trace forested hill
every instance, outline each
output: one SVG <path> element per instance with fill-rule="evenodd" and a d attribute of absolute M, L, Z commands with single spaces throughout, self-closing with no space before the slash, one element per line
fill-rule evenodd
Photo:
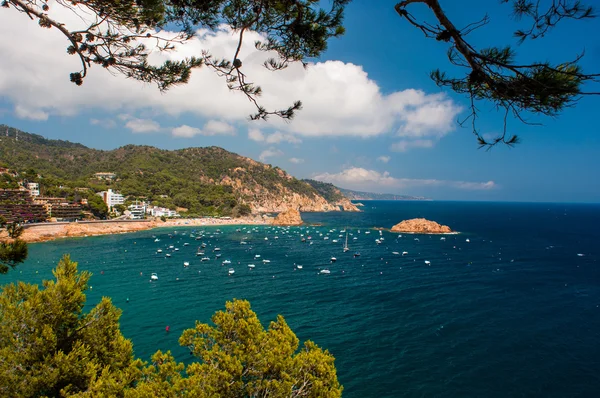
<path fill-rule="evenodd" d="M 349 209 L 353 207 L 347 199 L 328 201 L 306 182 L 297 179 L 282 170 L 227 151 L 219 147 L 191 148 L 176 150 L 163 150 L 149 146 L 129 145 L 110 151 L 92 149 L 80 144 L 57 140 L 52 140 L 0 125 L 0 164 L 16 171 L 27 172 L 28 176 L 38 175 L 42 193 L 51 196 L 68 196 L 76 188 L 88 188 L 96 192 L 110 187 L 130 197 L 149 199 L 158 205 L 187 208 L 191 214 L 212 214 L 229 215 L 249 206 L 254 211 L 276 212 L 292 207 L 305 211 L 323 211 L 338 210 L 341 205 Z M 97 172 L 112 172 L 117 176 L 115 181 L 101 181 L 93 177 Z"/>

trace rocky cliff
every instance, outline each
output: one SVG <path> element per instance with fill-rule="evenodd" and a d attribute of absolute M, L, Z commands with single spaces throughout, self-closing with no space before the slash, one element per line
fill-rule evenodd
<path fill-rule="evenodd" d="M 279 214 L 273 219 L 272 224 L 276 225 L 289 226 L 301 225 L 303 222 L 299 211 L 295 209 L 289 209 L 284 211 Z"/>
<path fill-rule="evenodd" d="M 423 218 L 417 218 L 415 219 L 405 220 L 393 226 L 391 229 L 392 232 L 419 233 L 430 234 L 434 234 L 449 233 L 453 231 L 449 227 L 445 225 L 441 225 L 436 222 L 427 220 Z"/>

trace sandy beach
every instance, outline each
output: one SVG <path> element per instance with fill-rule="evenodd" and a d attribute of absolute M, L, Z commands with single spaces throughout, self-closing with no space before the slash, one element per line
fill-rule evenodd
<path fill-rule="evenodd" d="M 242 225 L 265 225 L 271 223 L 271 218 L 260 215 L 231 219 L 215 218 L 171 219 L 164 222 L 160 220 L 89 222 L 59 223 L 52 223 L 31 225 L 27 225 L 20 239 L 29 243 L 49 241 L 62 238 L 73 237 L 81 237 L 102 235 L 127 233 L 158 228 L 197 226 Z M 0 232 L 0 241 L 6 240 L 7 236 L 5 231 Z"/>

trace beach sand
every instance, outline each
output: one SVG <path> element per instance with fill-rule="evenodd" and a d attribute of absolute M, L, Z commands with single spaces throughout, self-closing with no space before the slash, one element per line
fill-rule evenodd
<path fill-rule="evenodd" d="M 259 215 L 232 219 L 210 218 L 182 219 L 170 219 L 165 222 L 158 220 L 130 221 L 116 221 L 85 223 L 73 222 L 75 223 L 55 223 L 39 224 L 27 226 L 22 235 L 21 239 L 28 243 L 49 241 L 61 238 L 72 237 L 81 237 L 134 232 L 157 228 L 196 226 L 242 225 L 266 225 L 271 223 L 271 218 Z M 0 241 L 6 240 L 7 236 L 5 230 L 0 235 Z"/>

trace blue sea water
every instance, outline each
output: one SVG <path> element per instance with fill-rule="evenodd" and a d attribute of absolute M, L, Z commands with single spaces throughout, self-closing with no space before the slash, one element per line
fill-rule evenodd
<path fill-rule="evenodd" d="M 3 284 L 18 279 L 34 283 L 51 277 L 51 270 L 63 254 L 68 252 L 81 268 L 93 272 L 88 295 L 88 309 L 106 295 L 123 311 L 121 322 L 123 334 L 132 339 L 137 356 L 147 359 L 158 349 L 172 351 L 180 361 L 190 361 L 187 349 L 178 346 L 177 339 L 183 330 L 194 326 L 194 320 L 209 322 L 210 316 L 232 298 L 248 299 L 265 325 L 281 313 L 301 340 L 311 339 L 334 354 L 345 397 L 597 397 L 600 389 L 600 205 L 451 202 L 401 202 L 367 201 L 361 213 L 303 213 L 304 221 L 322 226 L 285 228 L 236 226 L 203 228 L 206 236 L 199 242 L 189 235 L 200 228 L 161 229 L 121 235 L 71 239 L 31 245 L 27 262 L 0 279 Z M 375 241 L 381 234 L 372 227 L 390 227 L 401 220 L 418 217 L 433 219 L 462 233 L 440 240 L 440 236 L 382 233 L 383 241 L 379 246 Z M 200 242 L 206 243 L 207 263 L 194 255 Z M 343 254 L 344 229 L 348 231 L 350 251 Z M 159 281 L 149 282 L 151 272 L 157 272 Z M 222 257 L 216 261 L 214 248 L 219 246 Z M 302 244 L 300 234 L 313 238 Z M 330 269 L 330 275 L 319 274 L 320 269 Z M 232 265 L 220 265 L 227 258 Z M 236 273 L 228 277 L 230 266 Z M 180 250 L 168 250 L 170 244 Z"/>

